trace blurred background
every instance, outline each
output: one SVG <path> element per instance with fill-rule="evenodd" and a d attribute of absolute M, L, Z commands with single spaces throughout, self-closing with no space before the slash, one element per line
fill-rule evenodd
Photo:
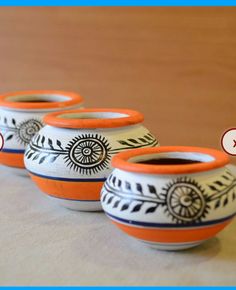
<path fill-rule="evenodd" d="M 235 110 L 236 74 L 236 7 L 69 7 L 0 7 L 0 93 L 10 91 L 34 89 L 56 89 L 78 91 L 86 100 L 86 107 L 121 107 L 137 109 L 145 114 L 145 124 L 159 139 L 162 145 L 191 145 L 220 147 L 220 137 L 227 128 L 236 126 Z"/>

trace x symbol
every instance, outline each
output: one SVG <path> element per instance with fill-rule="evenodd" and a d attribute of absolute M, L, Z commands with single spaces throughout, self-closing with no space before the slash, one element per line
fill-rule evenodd
<path fill-rule="evenodd" d="M 233 147 L 236 147 L 236 140 L 233 140 L 234 144 Z"/>

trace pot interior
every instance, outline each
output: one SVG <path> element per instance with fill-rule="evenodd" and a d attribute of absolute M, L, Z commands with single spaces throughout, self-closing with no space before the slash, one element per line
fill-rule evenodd
<path fill-rule="evenodd" d="M 17 103 L 47 103 L 62 102 L 70 100 L 70 98 L 62 95 L 50 94 L 34 94 L 30 95 L 26 95 L 12 96 L 7 97 L 6 101 Z"/>
<path fill-rule="evenodd" d="M 174 166 L 179 165 L 194 164 L 201 163 L 210 162 L 215 160 L 215 158 L 207 154 L 190 152 L 168 152 L 164 153 L 157 153 L 145 155 L 137 156 L 129 159 L 129 162 L 141 164 L 151 165 L 155 166 L 156 165 L 160 166 L 163 165 L 176 165 Z"/>

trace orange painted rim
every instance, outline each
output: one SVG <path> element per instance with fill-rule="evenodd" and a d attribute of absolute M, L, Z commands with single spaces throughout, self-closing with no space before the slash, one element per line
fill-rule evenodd
<path fill-rule="evenodd" d="M 69 128 L 107 128 L 120 127 L 132 125 L 140 123 L 144 121 L 144 116 L 140 112 L 132 110 L 126 109 L 104 108 L 95 108 L 91 109 L 85 109 L 65 111 L 58 112 L 47 114 L 44 118 L 44 122 L 49 125 L 56 127 Z M 60 117 L 62 115 L 70 115 L 77 114 L 90 113 L 113 113 L 125 115 L 128 115 L 124 117 L 106 118 L 81 118 L 71 119 Z"/>
<path fill-rule="evenodd" d="M 22 91 L 9 93 L 1 95 L 0 96 L 0 107 L 3 107 L 15 109 L 54 109 L 65 108 L 70 107 L 83 102 L 83 98 L 77 93 L 57 90 L 32 90 L 30 91 Z M 40 102 L 36 102 L 12 101 L 8 99 L 11 97 L 34 96 L 47 96 L 49 95 L 54 96 L 58 96 L 68 98 L 67 100 L 61 101 Z"/>
<path fill-rule="evenodd" d="M 152 174 L 172 174 L 193 173 L 197 172 L 213 170 L 224 166 L 229 163 L 229 157 L 224 153 L 218 150 L 209 148 L 194 147 L 188 146 L 162 146 L 159 147 L 135 149 L 119 153 L 113 157 L 112 161 L 112 165 L 114 168 L 118 168 L 125 171 L 141 173 Z M 176 153 L 183 152 L 188 153 L 200 153 L 204 154 L 209 155 L 215 159 L 213 161 L 197 163 L 192 164 L 174 165 L 158 165 L 140 164 L 130 161 L 131 158 L 144 156 L 146 155 L 162 153 L 171 153 Z"/>

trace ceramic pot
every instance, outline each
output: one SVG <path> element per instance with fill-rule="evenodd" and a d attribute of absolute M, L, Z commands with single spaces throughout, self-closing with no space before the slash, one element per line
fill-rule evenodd
<path fill-rule="evenodd" d="M 180 147 L 166 147 L 139 149 L 121 153 L 114 157 L 112 163 L 114 170 L 107 179 L 102 190 L 101 201 L 104 211 L 116 226 L 129 235 L 155 248 L 167 250 L 179 250 L 195 246 L 214 236 L 230 223 L 236 212 L 236 179 L 226 166 L 229 162 L 228 156 L 219 151 L 212 149 L 189 147 Z"/>
<path fill-rule="evenodd" d="M 143 117 L 141 113 L 132 110 L 110 109 L 83 109 L 79 110 L 49 114 L 44 119 L 46 126 L 40 130 L 38 134 L 33 138 L 28 147 L 25 154 L 25 164 L 33 180 L 39 187 L 39 188 L 65 207 L 77 210 L 85 210 L 92 211 L 101 210 L 100 197 L 100 192 L 104 182 L 111 171 L 111 159 L 117 153 L 128 149 L 157 146 L 158 143 L 154 136 L 142 125 Z"/>
<path fill-rule="evenodd" d="M 25 148 L 31 139 L 43 126 L 42 118 L 49 112 L 58 111 L 72 108 L 74 109 L 82 106 L 82 97 L 76 93 L 60 91 L 24 91 L 22 92 L 10 93 L 0 96 L 0 131 L 4 139 L 4 145 L 0 153 L 0 163 L 15 169 L 14 171 L 22 172 L 24 167 L 23 157 Z"/>

